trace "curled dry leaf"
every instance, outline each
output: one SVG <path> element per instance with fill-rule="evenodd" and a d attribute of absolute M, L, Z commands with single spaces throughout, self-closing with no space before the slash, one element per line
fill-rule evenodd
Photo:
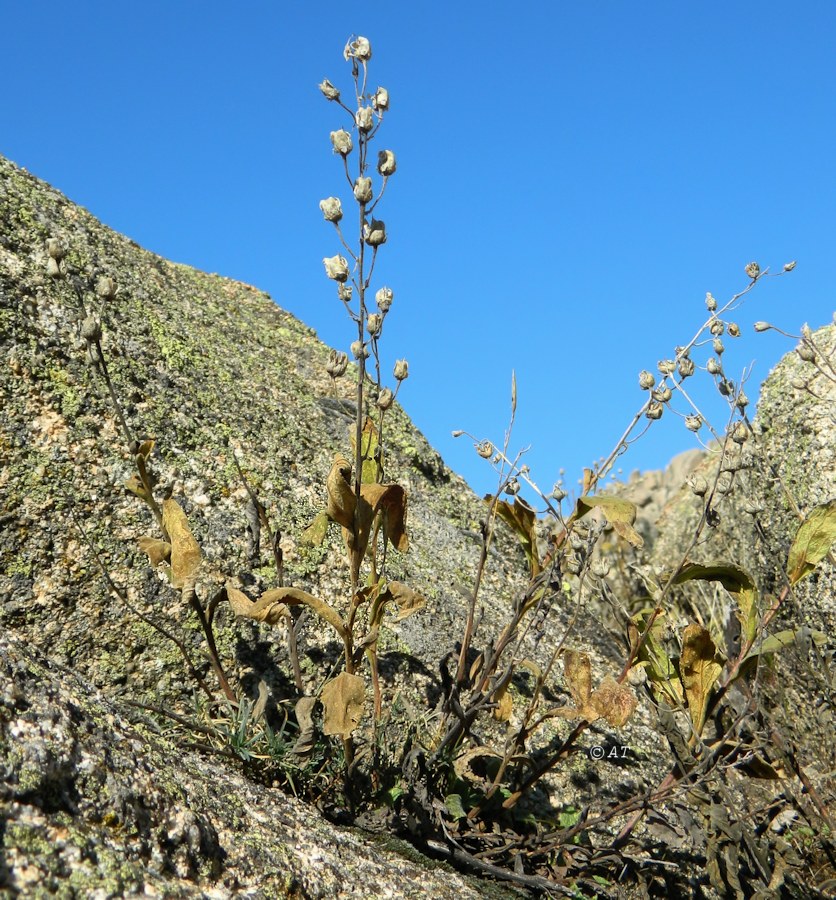
<path fill-rule="evenodd" d="M 138 538 L 138 544 L 141 551 L 147 554 L 152 566 L 156 567 L 161 562 L 168 562 L 171 555 L 171 545 L 164 541 L 146 536 Z"/>
<path fill-rule="evenodd" d="M 334 628 L 344 641 L 347 635 L 346 627 L 337 611 L 323 600 L 297 588 L 289 587 L 276 588 L 264 592 L 258 601 L 253 602 L 240 591 L 227 584 L 227 594 L 234 611 L 237 615 L 274 625 L 282 618 L 290 615 L 288 606 L 303 605 L 307 606 Z"/>
<path fill-rule="evenodd" d="M 537 547 L 537 536 L 536 531 L 537 519 L 533 508 L 517 496 L 514 501 L 510 503 L 501 499 L 496 502 L 496 513 L 514 532 L 520 541 L 528 561 L 532 578 L 537 577 L 541 570 Z M 490 504 L 494 499 L 492 495 L 488 495 L 483 499 Z"/>
<path fill-rule="evenodd" d="M 482 746 L 470 749 L 460 756 L 454 762 L 454 771 L 457 776 L 474 784 L 487 784 L 492 777 L 501 760 L 501 756 L 490 748 Z M 474 768 L 474 764 L 478 764 L 483 771 L 481 773 Z"/>
<path fill-rule="evenodd" d="M 252 601 L 241 591 L 227 584 L 226 589 L 227 596 L 234 613 L 239 617 L 251 619 L 273 625 L 277 623 L 283 618 L 290 615 L 287 605 L 271 598 L 266 603 L 263 596 L 258 602 Z"/>
<path fill-rule="evenodd" d="M 576 518 L 580 519 L 592 509 L 597 508 L 601 510 L 607 521 L 621 537 L 637 548 L 641 548 L 644 543 L 643 539 L 633 528 L 636 516 L 636 505 L 624 499 L 608 495 L 599 495 L 597 496 L 583 496 L 578 499 L 576 507 Z"/>
<path fill-rule="evenodd" d="M 352 466 L 345 457 L 338 454 L 335 458 L 328 476 L 326 484 L 328 497 L 327 504 L 327 513 L 329 518 L 341 526 L 347 531 L 353 545 L 354 519 L 356 498 L 351 486 Z"/>
<path fill-rule="evenodd" d="M 299 698 L 295 706 L 295 712 L 299 731 L 299 735 L 293 747 L 293 752 L 298 755 L 307 755 L 313 750 L 315 743 L 315 728 L 313 720 L 313 711 L 317 701 L 315 697 L 306 697 Z"/>
<path fill-rule="evenodd" d="M 697 735 L 701 734 L 705 721 L 710 692 L 723 670 L 715 646 L 708 631 L 697 624 L 691 624 L 684 629 L 682 651 L 680 659 L 680 676 L 687 700 L 689 712 Z"/>
<path fill-rule="evenodd" d="M 365 697 L 365 684 L 361 677 L 344 672 L 324 685 L 320 699 L 324 708 L 323 732 L 327 735 L 339 735 L 347 738 L 354 732 L 362 719 Z"/>
<path fill-rule="evenodd" d="M 200 548 L 190 530 L 186 516 L 179 504 L 172 499 L 168 499 L 163 502 L 162 511 L 163 525 L 171 540 L 171 561 L 172 585 L 176 588 L 182 588 L 185 582 L 196 573 L 201 561 L 201 553 Z"/>
<path fill-rule="evenodd" d="M 564 655 L 564 672 L 567 684 L 575 706 L 559 708 L 552 711 L 554 715 L 565 718 L 577 718 L 592 722 L 603 716 L 613 727 L 621 727 L 627 722 L 637 706 L 637 701 L 632 691 L 625 685 L 618 683 L 610 676 L 606 676 L 599 687 L 592 693 L 591 688 L 591 665 L 588 654 L 567 650 Z"/>

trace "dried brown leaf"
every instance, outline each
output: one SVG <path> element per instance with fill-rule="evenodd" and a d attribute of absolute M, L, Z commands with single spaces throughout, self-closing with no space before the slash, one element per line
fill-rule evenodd
<path fill-rule="evenodd" d="M 151 565 L 155 567 L 160 563 L 169 561 L 171 554 L 171 545 L 167 542 L 147 536 L 143 536 L 138 539 L 138 545 L 141 550 L 148 555 Z"/>
<path fill-rule="evenodd" d="M 683 643 L 680 661 L 680 675 L 688 705 L 688 709 L 697 735 L 701 734 L 704 725 L 710 694 L 722 671 L 722 666 L 718 660 L 716 649 L 709 632 L 697 624 L 693 624 L 686 627 L 683 632 Z"/>
<path fill-rule="evenodd" d="M 196 573 L 200 565 L 201 559 L 201 553 L 199 545 L 191 533 L 186 516 L 179 504 L 172 499 L 168 499 L 163 502 L 162 511 L 163 525 L 171 541 L 171 557 L 172 585 L 176 588 L 182 588 L 184 583 Z"/>
<path fill-rule="evenodd" d="M 338 735 L 348 738 L 356 729 L 362 718 L 365 699 L 365 683 L 361 677 L 344 672 L 326 683 L 322 690 L 321 699 L 324 709 L 323 732 L 327 735 Z"/>

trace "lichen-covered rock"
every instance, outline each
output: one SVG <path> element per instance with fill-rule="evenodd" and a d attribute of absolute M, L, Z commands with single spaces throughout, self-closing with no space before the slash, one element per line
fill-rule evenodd
<path fill-rule="evenodd" d="M 178 748 L 156 733 L 156 724 L 107 700 L 92 685 L 18 641 L 0 635 L 0 813 L 3 822 L 0 831 L 0 894 L 19 897 L 106 898 L 153 896 L 172 898 L 369 898 L 475 898 L 485 896 L 486 885 L 477 886 L 442 863 L 425 860 L 405 846 L 399 854 L 396 841 L 384 842 L 336 828 L 295 798 L 248 780 L 226 762 Z M 511 894 L 496 889 L 496 898 Z"/>

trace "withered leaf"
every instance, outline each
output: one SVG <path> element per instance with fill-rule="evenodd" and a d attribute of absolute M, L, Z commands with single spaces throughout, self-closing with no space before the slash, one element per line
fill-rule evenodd
<path fill-rule="evenodd" d="M 335 458 L 328 476 L 326 484 L 328 497 L 327 504 L 327 513 L 330 518 L 345 529 L 353 536 L 356 499 L 351 483 L 352 467 L 348 460 L 339 453 Z"/>
<path fill-rule="evenodd" d="M 314 611 L 319 617 L 332 626 L 344 641 L 346 637 L 346 626 L 339 614 L 334 608 L 324 601 L 317 597 L 299 589 L 291 587 L 281 587 L 268 590 L 261 597 L 256 606 L 263 604 L 267 606 L 273 604 L 280 604 L 289 606 L 298 605 L 305 605 Z"/>
<path fill-rule="evenodd" d="M 315 697 L 301 697 L 295 705 L 295 712 L 299 731 L 299 735 L 293 747 L 293 752 L 298 755 L 307 755 L 313 750 L 315 743 L 315 729 L 313 719 L 313 711 L 317 701 Z"/>
<path fill-rule="evenodd" d="M 793 585 L 812 573 L 818 564 L 829 552 L 836 539 L 836 497 L 828 502 L 813 509 L 799 528 L 793 541 L 788 558 L 788 577 Z"/>
<path fill-rule="evenodd" d="M 143 500 L 148 501 L 148 495 L 138 475 L 133 475 L 124 482 L 124 487 L 131 493 Z"/>
<path fill-rule="evenodd" d="M 140 444 L 136 455 L 143 457 L 143 459 L 147 460 L 151 453 L 155 444 L 155 439 L 146 439 Z"/>
<path fill-rule="evenodd" d="M 610 676 L 606 676 L 590 698 L 591 703 L 598 712 L 614 727 L 620 727 L 625 725 L 637 707 L 637 699 L 629 687 L 616 681 Z"/>
<path fill-rule="evenodd" d="M 607 521 L 619 535 L 637 548 L 641 548 L 644 543 L 643 539 L 633 528 L 636 516 L 636 506 L 627 500 L 609 495 L 603 495 L 591 496 L 587 495 L 580 497 L 577 501 L 575 515 L 579 520 L 594 508 L 600 508 Z"/>
<path fill-rule="evenodd" d="M 398 622 L 410 616 L 421 609 L 426 605 L 426 600 L 424 597 L 402 583 L 395 581 L 389 581 L 386 592 L 395 602 L 398 609 L 398 614 L 394 621 Z"/>
<path fill-rule="evenodd" d="M 532 579 L 542 571 L 537 551 L 536 516 L 532 507 L 518 497 L 512 503 L 502 500 L 496 502 L 496 513 L 514 532 L 520 540 L 528 562 Z M 487 502 L 493 502 L 493 497 L 489 495 L 483 499 Z"/>
<path fill-rule="evenodd" d="M 454 760 L 454 771 L 457 776 L 474 784 L 484 784 L 491 778 L 502 758 L 499 754 L 487 747 L 483 746 L 470 749 Z M 478 764 L 481 772 L 474 769 L 474 764 Z"/>
<path fill-rule="evenodd" d="M 722 671 L 715 646 L 708 631 L 697 624 L 691 624 L 684 629 L 682 651 L 680 659 L 680 675 L 688 705 L 688 709 L 697 735 L 701 734 L 704 725 L 710 694 Z"/>
<path fill-rule="evenodd" d="M 165 562 L 169 561 L 171 554 L 171 545 L 167 542 L 147 536 L 143 536 L 138 539 L 138 545 L 141 550 L 148 555 L 151 565 L 155 567 L 161 562 Z"/>
<path fill-rule="evenodd" d="M 753 640 L 757 630 L 759 610 L 759 594 L 752 577 L 745 569 L 731 564 L 717 564 L 701 565 L 686 563 L 675 576 L 674 583 L 681 584 L 691 580 L 718 582 L 735 598 L 738 606 L 738 618 L 741 624 L 742 632 L 747 640 Z"/>
<path fill-rule="evenodd" d="M 577 718 L 592 722 L 603 716 L 614 727 L 624 726 L 637 706 L 637 701 L 632 691 L 626 686 L 617 682 L 610 676 L 606 676 L 599 687 L 592 693 L 591 688 L 591 664 L 587 654 L 569 650 L 564 652 L 564 675 L 575 706 L 553 709 L 551 714 L 565 718 Z"/>
<path fill-rule="evenodd" d="M 273 625 L 279 622 L 282 618 L 291 616 L 285 603 L 270 598 L 266 603 L 263 596 L 258 602 L 252 601 L 241 591 L 228 584 L 226 588 L 227 597 L 234 613 L 240 617 L 247 618 Z"/>
<path fill-rule="evenodd" d="M 163 502 L 162 509 L 163 525 L 171 540 L 171 557 L 172 585 L 177 588 L 181 588 L 187 580 L 197 572 L 201 561 L 201 553 L 199 545 L 191 533 L 186 516 L 182 509 L 177 502 L 169 498 Z"/>
<path fill-rule="evenodd" d="M 512 696 L 508 691 L 510 683 L 510 678 L 499 689 L 496 693 L 494 698 L 498 705 L 492 711 L 492 715 L 494 719 L 500 722 L 505 722 L 509 720 L 513 711 L 513 700 Z"/>
<path fill-rule="evenodd" d="M 327 735 L 339 735 L 347 738 L 354 732 L 362 719 L 365 697 L 365 685 L 362 677 L 343 672 L 337 677 L 326 683 L 322 690 L 321 701 L 324 708 L 323 732 Z"/>
<path fill-rule="evenodd" d="M 371 513 L 368 524 L 370 527 L 371 521 L 378 512 L 382 513 L 384 534 L 394 548 L 401 552 L 406 552 L 409 547 L 408 538 L 405 531 L 407 510 L 407 493 L 401 485 L 392 483 L 384 485 L 376 484 L 362 485 L 361 490 L 361 495 L 368 505 Z"/>

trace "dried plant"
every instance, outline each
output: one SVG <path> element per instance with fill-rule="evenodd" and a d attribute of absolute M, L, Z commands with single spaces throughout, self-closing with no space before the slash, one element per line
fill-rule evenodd
<path fill-rule="evenodd" d="M 209 742 L 247 761 L 270 755 L 283 758 L 294 790 L 307 777 L 300 762 L 334 737 L 341 752 L 342 786 L 316 772 L 317 791 L 340 792 L 356 805 L 388 802 L 413 838 L 471 868 L 539 889 L 568 893 L 567 887 L 631 861 L 628 849 L 639 824 L 671 799 L 692 796 L 743 757 L 762 772 L 774 768 L 759 744 L 742 741 L 742 723 L 754 715 L 751 705 L 741 712 L 728 701 L 731 685 L 745 680 L 750 697 L 764 660 L 796 643 L 821 648 L 830 638 L 817 630 L 773 630 L 773 622 L 797 585 L 829 557 L 836 535 L 836 500 L 801 513 L 778 596 L 766 596 L 752 574 L 729 558 L 698 566 L 690 556 L 732 490 L 746 493 L 747 511 L 757 520 L 759 509 L 753 469 L 757 448 L 742 377 L 736 384 L 723 367 L 724 337 L 737 339 L 741 330 L 729 317 L 768 273 L 753 262 L 744 267 L 750 282 L 721 307 L 711 294 L 706 296 L 707 318 L 689 341 L 637 377 L 644 397 L 612 451 L 584 475 L 582 492 L 571 501 L 561 481 L 547 495 L 537 486 L 526 464 L 510 450 L 517 405 L 516 379 L 512 376 L 510 423 L 502 443 L 472 437 L 475 450 L 497 472 L 497 490 L 486 498 L 481 547 L 460 638 L 439 661 L 444 693 L 433 730 L 414 728 L 405 739 L 398 772 L 381 772 L 376 754 L 365 757 L 369 780 L 359 779 L 355 735 L 367 724 L 367 694 L 372 690 L 372 731 L 382 732 L 383 707 L 377 657 L 381 628 L 423 608 L 421 591 L 387 577 L 387 551 L 408 552 L 406 490 L 387 478 L 387 416 L 409 372 L 405 359 L 396 362 L 389 385 L 382 376 L 380 345 L 395 297 L 391 287 L 371 288 L 375 264 L 389 237 L 379 207 L 397 164 L 391 149 L 372 150 L 390 106 L 389 91 L 369 83 L 370 41 L 356 36 L 344 47 L 352 82 L 349 100 L 327 79 L 318 88 L 345 119 L 329 138 L 345 177 L 356 230 L 344 229 L 343 199 L 330 195 L 319 204 L 342 250 L 322 261 L 351 325 L 350 355 L 333 349 L 325 366 L 335 397 L 344 378 L 352 385 L 354 420 L 342 451 L 336 454 L 322 490 L 324 507 L 301 538 L 310 545 L 323 545 L 332 524 L 341 532 L 347 574 L 344 595 L 324 598 L 285 583 L 280 536 L 232 453 L 249 500 L 248 515 L 256 543 L 264 527 L 275 563 L 276 584 L 253 598 L 232 580 L 213 592 L 200 587 L 205 556 L 181 506 L 153 470 L 154 438 L 135 436 L 110 377 L 101 341 L 103 310 L 118 298 L 115 281 L 103 275 L 95 286 L 98 310 L 67 272 L 66 249 L 57 237 L 47 242 L 47 272 L 75 293 L 87 355 L 107 390 L 134 472 L 123 487 L 147 507 L 159 532 L 137 541 L 154 569 L 164 568 L 171 587 L 198 618 L 223 702 L 198 671 L 183 643 L 166 626 L 151 620 L 160 633 L 177 644 L 189 671 L 211 704 Z M 601 487 L 616 462 L 647 429 L 675 416 L 692 434 L 710 433 L 717 474 L 692 476 L 690 485 L 702 508 L 698 524 L 666 571 L 652 571 L 635 556 L 643 545 L 632 502 Z M 589 726 L 602 720 L 622 734 L 643 704 L 651 708 L 671 750 L 669 770 L 657 786 L 600 809 L 561 807 L 547 823 L 532 820 L 518 808 L 579 750 Z M 277 733 L 266 722 L 267 687 L 262 681 L 257 702 L 247 699 L 224 670 L 212 630 L 217 609 L 225 601 L 238 618 L 285 627 L 296 696 L 279 698 L 294 710 L 296 742 L 291 752 L 285 722 Z M 477 613 L 492 546 L 501 527 L 518 538 L 527 566 L 527 582 L 497 633 L 485 634 Z M 602 672 L 575 635 L 580 606 L 557 628 L 553 611 L 589 594 L 612 601 L 623 643 L 623 661 Z M 297 646 L 303 608 L 337 636 L 343 648 L 338 670 L 322 670 L 306 685 Z M 688 584 L 719 587 L 734 606 L 737 624 L 724 635 L 696 609 L 676 609 L 675 592 Z M 834 362 L 804 326 L 796 351 L 810 373 L 792 387 L 816 396 L 823 380 L 836 382 Z M 687 382 L 705 372 L 728 405 L 728 421 L 716 428 L 693 400 Z M 611 560 L 629 559 L 640 595 L 618 598 L 607 580 Z M 111 590 L 131 605 L 96 553 Z M 616 554 L 602 552 L 604 535 L 615 535 Z M 519 495 L 524 483 L 537 501 L 536 508 Z M 818 803 L 823 821 L 833 826 L 824 804 Z M 758 321 L 755 332 L 781 329 Z M 516 688 L 521 678 L 529 687 L 525 695 Z"/>

